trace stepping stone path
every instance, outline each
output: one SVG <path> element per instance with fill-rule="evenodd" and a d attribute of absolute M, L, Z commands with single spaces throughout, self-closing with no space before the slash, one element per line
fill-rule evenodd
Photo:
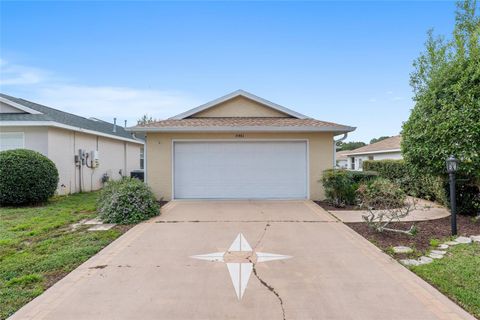
<path fill-rule="evenodd" d="M 413 249 L 409 247 L 405 246 L 397 246 L 392 248 L 394 253 L 404 254 L 413 252 Z"/>
<path fill-rule="evenodd" d="M 480 242 L 480 235 L 475 235 L 477 236 L 472 236 L 468 237 L 460 236 L 455 239 L 456 240 L 446 242 L 438 246 L 438 248 L 443 250 L 431 250 L 428 256 L 421 256 L 418 260 L 412 259 L 403 259 L 399 262 L 406 266 L 417 266 L 430 263 L 434 261 L 434 259 L 442 259 L 447 252 L 448 251 L 444 251 L 450 247 L 448 246 L 454 246 L 460 244 L 469 244 L 473 242 Z M 398 246 L 393 248 L 394 253 L 409 253 L 413 251 L 411 248 L 403 246 Z"/>

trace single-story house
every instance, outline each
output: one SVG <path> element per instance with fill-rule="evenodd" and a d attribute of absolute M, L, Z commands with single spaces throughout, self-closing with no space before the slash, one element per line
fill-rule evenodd
<path fill-rule="evenodd" d="M 390 159 L 395 160 L 402 159 L 401 146 L 401 135 L 397 135 L 366 146 L 362 147 L 346 152 L 347 159 L 347 165 L 349 170 L 354 170 L 359 171 L 363 170 L 363 161 L 370 160 L 383 160 Z"/>
<path fill-rule="evenodd" d="M 158 198 L 166 200 L 181 199 L 324 199 L 324 193 L 320 180 L 323 170 L 334 167 L 334 136 L 354 131 L 354 127 L 313 119 L 292 110 L 269 101 L 242 90 L 239 90 L 168 119 L 140 126 L 128 128 L 129 131 L 146 135 L 146 149 L 145 179 Z"/>
<path fill-rule="evenodd" d="M 343 151 L 337 151 L 336 154 L 336 168 L 343 169 L 347 169 L 348 165 L 348 160 L 347 153 L 351 151 L 349 150 L 345 150 Z"/>
<path fill-rule="evenodd" d="M 0 151 L 21 148 L 30 149 L 41 153 L 51 159 L 55 164 L 59 173 L 58 194 L 64 194 L 101 189 L 105 178 L 116 179 L 130 174 L 130 172 L 141 168 L 141 152 L 145 141 L 135 138 L 121 126 L 92 118 L 88 119 L 22 99 L 0 94 Z"/>

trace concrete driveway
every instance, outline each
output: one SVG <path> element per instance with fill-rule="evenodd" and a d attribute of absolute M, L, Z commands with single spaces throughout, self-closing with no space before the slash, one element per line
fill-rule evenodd
<path fill-rule="evenodd" d="M 409 319 L 474 319 L 451 301 L 310 201 L 178 201 L 167 204 L 162 210 L 161 216 L 135 227 L 15 314 L 12 319 L 258 319 Z"/>

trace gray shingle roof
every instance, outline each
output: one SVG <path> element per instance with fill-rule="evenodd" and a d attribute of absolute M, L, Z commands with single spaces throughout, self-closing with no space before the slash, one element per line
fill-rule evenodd
<path fill-rule="evenodd" d="M 52 121 L 71 126 L 116 136 L 123 138 L 133 139 L 132 135 L 121 126 L 117 125 L 116 132 L 113 132 L 113 124 L 103 121 L 98 121 L 89 119 L 52 108 L 26 100 L 0 93 L 0 96 L 13 102 L 35 110 L 43 114 L 14 113 L 8 114 L 0 113 L 0 121 Z"/>

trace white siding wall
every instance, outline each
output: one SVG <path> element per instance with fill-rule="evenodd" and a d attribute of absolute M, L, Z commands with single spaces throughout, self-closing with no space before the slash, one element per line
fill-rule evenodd
<path fill-rule="evenodd" d="M 60 194 L 80 192 L 80 179 L 82 182 L 82 191 L 88 191 L 97 190 L 102 187 L 101 177 L 106 174 L 112 179 L 119 179 L 122 175 L 129 176 L 131 171 L 139 168 L 139 157 L 141 145 L 93 135 L 56 128 L 49 128 L 49 156 L 56 164 L 59 171 L 60 178 L 58 191 Z M 95 168 L 82 167 L 81 180 L 79 168 L 75 166 L 74 160 L 74 156 L 78 154 L 78 149 L 82 149 L 89 153 L 94 150 L 98 151 L 99 157 L 99 166 Z"/>
<path fill-rule="evenodd" d="M 362 168 L 360 167 L 360 163 L 369 160 L 398 160 L 403 159 L 401 152 L 392 152 L 388 153 L 381 153 L 365 155 L 353 155 L 348 157 L 348 169 L 352 171 L 352 161 L 354 161 L 355 165 L 353 170 L 358 171 L 362 171 Z M 373 159 L 370 158 L 373 157 Z"/>
<path fill-rule="evenodd" d="M 25 148 L 28 149 L 33 150 L 41 153 L 46 156 L 48 156 L 48 131 L 47 127 L 23 127 L 19 126 L 9 127 L 0 126 L 0 132 L 24 132 Z"/>

